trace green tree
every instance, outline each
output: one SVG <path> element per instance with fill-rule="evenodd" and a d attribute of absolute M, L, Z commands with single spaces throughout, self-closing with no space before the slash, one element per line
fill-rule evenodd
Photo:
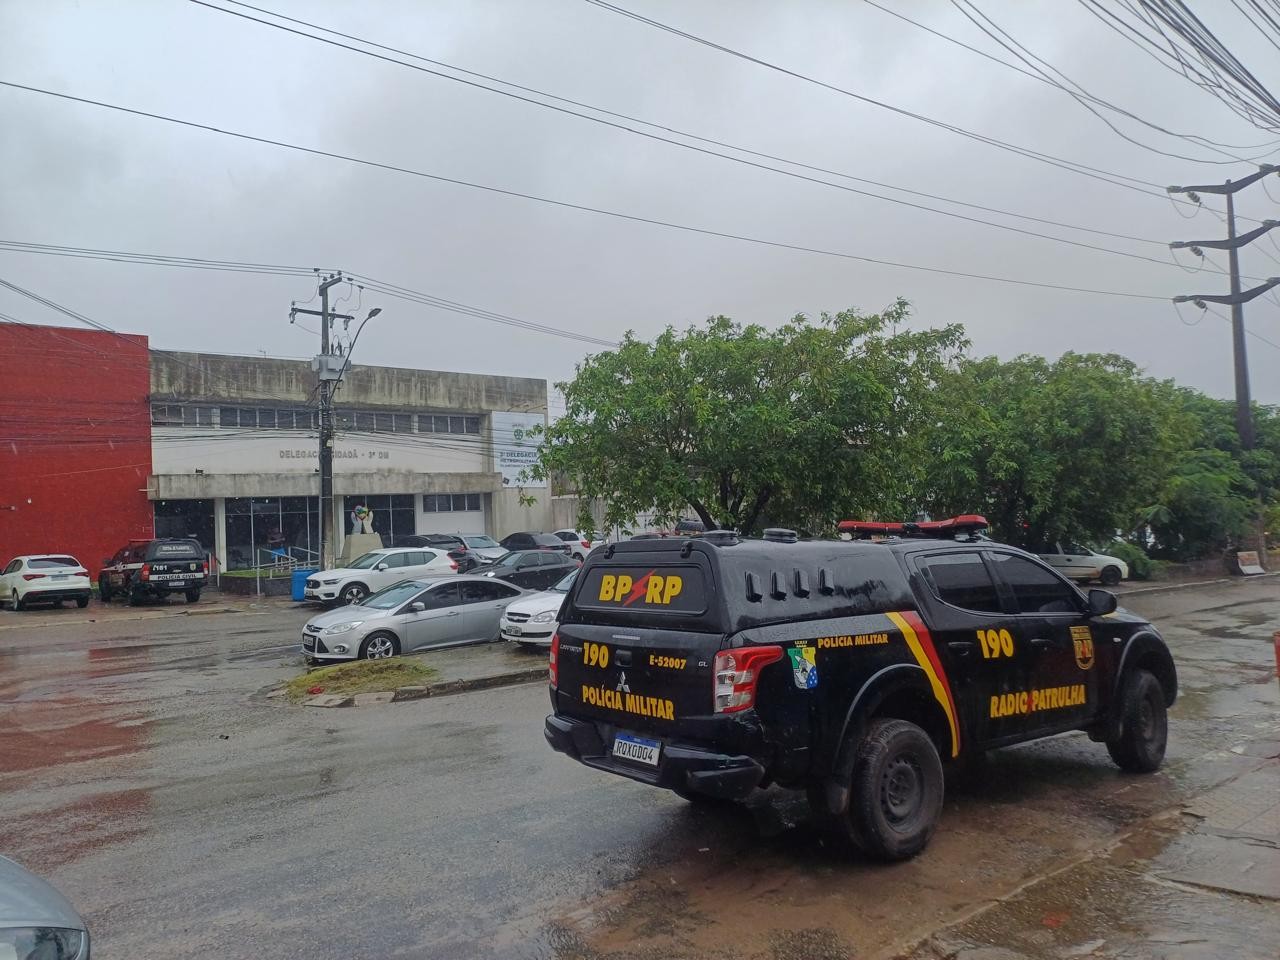
<path fill-rule="evenodd" d="M 849 515 L 883 513 L 898 516 L 911 503 L 926 449 L 929 425 L 938 418 L 937 387 L 964 344 L 960 327 L 918 331 L 900 329 L 909 309 L 901 300 L 882 313 L 869 316 L 847 311 L 812 322 L 801 315 L 774 330 L 717 317 L 682 332 L 669 328 L 650 343 L 627 336 L 617 350 L 594 355 L 579 365 L 572 381 L 559 385 L 566 397 L 566 414 L 549 428 L 542 450 L 540 474 L 559 473 L 582 498 L 601 498 L 607 505 L 606 524 L 624 524 L 638 514 L 654 510 L 663 521 L 690 507 L 708 526 L 754 531 L 762 521 L 816 531 L 829 529 L 835 521 Z"/>
<path fill-rule="evenodd" d="M 931 473 L 922 498 L 934 514 L 983 513 L 991 521 L 994 535 L 1007 542 L 1031 546 L 1054 539 L 1109 540 L 1117 530 L 1131 528 L 1139 509 L 1153 502 L 1176 452 L 1184 448 L 1194 431 L 1173 385 L 1143 378 L 1135 364 L 1119 356 L 1068 353 L 1056 362 L 1027 355 L 1005 362 L 993 357 L 965 361 L 943 385 L 946 414 L 935 427 Z"/>

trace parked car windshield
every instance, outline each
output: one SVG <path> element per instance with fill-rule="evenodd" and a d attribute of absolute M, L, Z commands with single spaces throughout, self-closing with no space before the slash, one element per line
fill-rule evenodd
<path fill-rule="evenodd" d="M 371 569 L 380 561 L 385 560 L 386 556 L 384 553 L 376 552 L 369 552 L 353 561 L 348 566 L 349 569 Z"/>
<path fill-rule="evenodd" d="M 63 567 L 79 567 L 79 563 L 73 558 L 66 556 L 58 557 L 46 557 L 30 559 L 28 562 L 28 566 L 33 569 L 41 569 Z"/>
<path fill-rule="evenodd" d="M 463 539 L 468 547 L 479 549 L 498 548 L 500 545 L 490 537 L 482 535 L 476 536 L 465 536 Z"/>
<path fill-rule="evenodd" d="M 524 554 L 521 552 L 510 552 L 494 562 L 496 566 L 509 567 L 514 567 Z"/>
<path fill-rule="evenodd" d="M 416 581 L 404 581 L 382 589 L 365 599 L 360 605 L 381 610 L 391 609 L 399 606 L 410 600 L 424 589 L 424 585 Z"/>
<path fill-rule="evenodd" d="M 568 593 L 571 588 L 579 572 L 576 568 L 575 570 L 563 578 L 550 589 L 555 592 Z"/>

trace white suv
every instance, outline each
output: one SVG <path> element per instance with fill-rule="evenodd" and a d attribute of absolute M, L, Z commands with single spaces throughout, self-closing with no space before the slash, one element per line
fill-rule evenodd
<path fill-rule="evenodd" d="M 567 544 L 573 557 L 581 561 L 585 561 L 587 555 L 596 547 L 606 542 L 602 539 L 592 539 L 592 535 L 571 529 L 562 529 L 554 532 L 554 536 Z"/>
<path fill-rule="evenodd" d="M 88 572 L 75 558 L 65 554 L 24 556 L 15 558 L 0 572 L 0 603 L 11 603 L 13 611 L 19 611 L 33 603 L 49 603 L 58 607 L 63 600 L 74 600 L 81 609 L 87 606 L 91 593 L 91 585 Z"/>
<path fill-rule="evenodd" d="M 390 548 L 371 551 L 358 558 L 345 567 L 321 571 L 311 575 L 304 584 L 304 600 L 329 604 L 338 603 L 347 604 L 358 603 L 371 594 L 385 587 L 406 579 L 453 574 L 458 573 L 458 565 L 445 551 L 422 548 Z"/>

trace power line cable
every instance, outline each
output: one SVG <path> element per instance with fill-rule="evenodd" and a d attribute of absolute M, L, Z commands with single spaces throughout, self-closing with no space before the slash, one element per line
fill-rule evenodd
<path fill-rule="evenodd" d="M 1159 295 L 1110 291 L 961 271 L 864 256 L 714 230 L 554 199 L 380 162 L 218 128 L 193 122 L 12 82 L 0 80 L 0 85 L 121 112 L 164 121 L 187 127 L 300 152 L 497 194 L 624 220 L 725 239 L 879 265 L 972 279 L 1048 289 L 1155 300 L 1167 299 Z M 1167 261 L 1156 261 L 1167 266 Z"/>
<path fill-rule="evenodd" d="M 982 143 L 1079 174 L 1151 195 L 1161 195 L 1143 187 L 1160 187 L 1154 182 L 1068 160 L 974 132 L 950 123 L 926 116 L 818 79 L 783 66 L 729 47 L 603 0 L 584 0 L 589 4 L 729 55 L 853 99 Z"/>
<path fill-rule="evenodd" d="M 1216 147 L 1207 148 L 1229 157 L 1229 160 L 1213 160 L 1177 154 L 1149 145 L 1129 136 L 1099 112 L 1090 101 L 1100 102 L 1085 89 L 1020 43 L 969 0 L 952 0 L 952 5 L 991 40 L 1025 64 L 1030 70 L 1040 74 L 1047 82 L 1066 93 L 1103 123 L 1118 136 L 1130 143 L 1166 157 L 1203 164 L 1227 165 L 1258 161 L 1264 158 L 1243 158 Z M 1144 124 L 1135 114 L 1106 105 L 1128 117 Z M 1053 79 L 1048 73 L 1056 74 L 1062 82 Z M 1154 124 L 1145 124 L 1154 128 Z"/>
<path fill-rule="evenodd" d="M 868 5 L 899 20 L 916 27 L 936 37 L 1037 81 L 1061 89 L 1062 85 L 1048 77 L 1005 60 L 979 48 L 966 43 L 948 34 L 872 0 L 862 0 Z M 1111 102 L 1090 94 L 1081 93 L 1090 101 L 1132 119 L 1156 131 L 1210 148 L 1217 147 L 1245 151 L 1264 149 L 1280 146 L 1280 139 L 1260 144 L 1242 145 L 1226 143 L 1193 134 L 1180 133 L 1150 122 Z"/>
<path fill-rule="evenodd" d="M 653 122 L 480 73 L 367 39 L 236 0 L 222 1 L 371 47 L 521 90 L 534 95 L 670 133 L 693 140 L 799 168 L 917 196 L 1035 222 L 1140 242 L 1164 245 L 1163 241 L 1128 235 L 1032 216 L 873 180 L 705 137 L 661 123 Z M 424 73 L 596 123 L 627 133 L 786 176 L 880 200 L 1004 229 L 1017 229 L 935 208 L 849 187 L 682 142 L 569 109 L 454 76 L 276 23 L 199 0 L 189 0 L 198 5 L 292 34 Z M 1070 243 L 1075 242 L 1032 232 L 1033 236 Z"/>

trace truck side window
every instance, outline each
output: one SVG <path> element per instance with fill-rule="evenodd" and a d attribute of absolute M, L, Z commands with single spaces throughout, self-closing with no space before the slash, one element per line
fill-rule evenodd
<path fill-rule="evenodd" d="M 1077 594 L 1068 584 L 1051 571 L 1025 558 L 1009 554 L 996 554 L 995 559 L 997 566 L 1016 598 L 1021 613 L 1081 613 Z"/>
<path fill-rule="evenodd" d="M 975 552 L 958 552 L 928 556 L 921 562 L 921 569 L 937 597 L 950 605 L 973 611 L 997 613 L 1002 612 L 999 596 L 995 585 L 979 553 Z"/>

